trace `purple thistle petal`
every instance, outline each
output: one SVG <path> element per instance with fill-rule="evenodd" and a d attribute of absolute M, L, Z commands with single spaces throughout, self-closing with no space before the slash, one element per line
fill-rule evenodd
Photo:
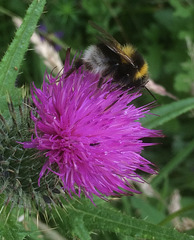
<path fill-rule="evenodd" d="M 66 59 L 63 73 L 55 78 L 51 75 L 46 74 L 43 84 L 42 90 L 37 88 L 33 85 L 31 89 L 32 97 L 38 117 L 32 115 L 32 119 L 35 124 L 34 137 L 32 137 L 30 142 L 23 143 L 24 148 L 36 148 L 44 154 L 47 160 L 44 165 L 40 173 L 39 184 L 42 176 L 47 172 L 51 171 L 59 177 L 63 184 L 63 189 L 68 192 L 71 197 L 74 194 L 80 196 L 82 191 L 88 198 L 93 199 L 92 195 L 94 194 L 102 198 L 112 195 L 118 196 L 123 194 L 136 193 L 140 193 L 132 187 L 128 180 L 144 182 L 137 169 L 150 174 L 154 174 L 157 172 L 152 168 L 153 164 L 141 156 L 141 152 L 145 147 L 156 144 L 143 142 L 142 138 L 155 137 L 162 137 L 161 131 L 145 129 L 138 120 L 146 116 L 149 112 L 150 107 L 149 105 L 138 108 L 131 102 L 142 95 L 139 92 L 135 93 L 121 92 L 120 90 L 110 91 L 112 87 L 111 81 L 104 84 L 101 89 L 96 88 L 100 77 L 80 68 L 77 72 L 73 72 L 69 77 L 65 78 L 66 73 L 71 67 L 69 64 L 69 52 Z M 45 82 L 47 77 L 49 82 Z"/>

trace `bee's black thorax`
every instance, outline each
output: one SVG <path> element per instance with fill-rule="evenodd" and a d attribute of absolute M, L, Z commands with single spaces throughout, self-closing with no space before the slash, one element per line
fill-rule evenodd
<path fill-rule="evenodd" d="M 121 60 L 120 61 L 120 56 L 116 53 L 113 51 L 108 47 L 105 44 L 101 43 L 99 44 L 97 44 L 97 46 L 103 54 L 105 58 L 107 63 L 110 64 L 115 64 L 120 62 Z"/>
<path fill-rule="evenodd" d="M 126 88 L 142 86 L 144 82 L 144 76 L 140 77 L 142 78 L 135 79 L 136 74 L 142 67 L 145 63 L 141 55 L 136 51 L 131 55 L 131 59 L 134 65 L 133 66 L 130 62 L 124 63 L 122 61 L 121 56 L 117 53 L 116 53 L 104 44 L 102 43 L 97 45 L 97 46 L 103 54 L 104 56 L 104 64 L 108 64 L 106 70 L 102 73 L 102 77 L 106 77 L 107 75 L 111 75 L 112 78 L 113 76 L 113 82 L 117 83 L 122 86 L 125 86 Z"/>

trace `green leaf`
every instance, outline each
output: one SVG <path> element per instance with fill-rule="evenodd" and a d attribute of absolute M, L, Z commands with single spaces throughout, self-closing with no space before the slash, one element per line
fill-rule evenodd
<path fill-rule="evenodd" d="M 89 234 L 87 228 L 86 230 L 85 224 L 81 215 L 81 217 L 79 216 L 77 216 L 77 217 L 73 219 L 73 234 L 74 232 L 75 236 L 78 236 L 80 240 L 91 240 L 91 238 Z"/>
<path fill-rule="evenodd" d="M 7 217 L 4 213 L 1 213 L 0 222 L 0 239 L 3 239 L 8 240 L 6 239 L 13 240 L 21 240 L 25 238 L 28 234 L 26 230 L 25 230 L 21 224 L 17 223 L 17 221 L 16 217 L 12 216 Z"/>
<path fill-rule="evenodd" d="M 156 128 L 157 127 L 179 116 L 182 114 L 194 109 L 194 98 L 189 98 L 181 100 L 174 102 L 170 104 L 164 105 L 160 107 L 156 108 L 151 111 L 154 115 L 148 115 L 143 119 L 141 119 L 141 121 L 142 125 L 150 129 Z"/>
<path fill-rule="evenodd" d="M 59 209 L 58 210 L 62 219 L 61 222 L 57 214 L 54 214 L 55 220 L 59 226 L 60 224 L 60 229 L 65 229 L 69 223 L 77 225 L 79 223 L 72 220 L 78 217 L 83 218 L 83 222 L 81 222 L 81 226 L 84 221 L 84 228 L 91 232 L 113 232 L 119 235 L 131 237 L 134 237 L 134 239 L 141 239 L 148 240 L 153 239 L 164 240 L 189 240 L 194 239 L 194 237 L 184 234 L 182 234 L 171 228 L 162 227 L 147 222 L 143 220 L 133 218 L 118 211 L 112 208 L 107 204 L 95 206 L 87 199 L 79 199 L 79 202 L 71 200 L 71 205 L 69 204 L 65 205 L 65 210 Z M 75 226 L 70 226 L 69 224 L 68 229 L 75 229 Z"/>
<path fill-rule="evenodd" d="M 177 155 L 172 159 L 170 160 L 166 166 L 161 169 L 160 174 L 155 177 L 151 182 L 154 187 L 155 187 L 167 176 L 182 162 L 186 159 L 189 154 L 194 150 L 194 141 L 191 141 L 187 146 L 182 149 L 184 150 L 179 151 Z"/>
<path fill-rule="evenodd" d="M 19 105 L 21 98 L 21 90 L 16 88 L 15 87 L 15 82 L 18 71 L 23 59 L 25 53 L 28 48 L 31 36 L 35 30 L 38 21 L 40 17 L 44 7 L 46 0 L 34 0 L 29 7 L 25 16 L 22 24 L 17 31 L 13 40 L 3 58 L 0 64 L 0 73 L 1 71 L 0 78 L 0 111 L 6 118 L 7 102 L 6 104 L 7 94 L 10 95 L 15 106 Z"/>

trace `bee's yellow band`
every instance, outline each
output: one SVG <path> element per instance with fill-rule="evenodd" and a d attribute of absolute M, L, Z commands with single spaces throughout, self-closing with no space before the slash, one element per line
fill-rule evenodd
<path fill-rule="evenodd" d="M 137 70 L 137 73 L 135 75 L 135 79 L 141 78 L 146 75 L 147 75 L 148 71 L 148 65 L 149 64 L 145 63 L 144 64 L 138 72 Z"/>
<path fill-rule="evenodd" d="M 120 47 L 123 53 L 124 53 L 130 58 L 135 51 L 135 50 L 132 45 L 128 44 L 127 44 L 123 46 L 120 45 Z M 123 58 L 121 58 L 122 63 L 126 63 L 127 61 Z"/>

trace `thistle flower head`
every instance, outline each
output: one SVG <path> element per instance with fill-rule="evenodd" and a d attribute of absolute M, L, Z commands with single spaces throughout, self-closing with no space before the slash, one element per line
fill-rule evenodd
<path fill-rule="evenodd" d="M 140 155 L 145 146 L 149 146 L 155 143 L 145 143 L 142 138 L 155 137 L 161 137 L 161 132 L 154 130 L 150 130 L 143 127 L 138 119 L 145 117 L 149 110 L 149 106 L 137 107 L 134 105 L 135 101 L 141 94 L 124 92 L 118 89 L 113 91 L 113 87 L 111 81 L 107 81 L 100 90 L 96 87 L 100 77 L 82 69 L 80 69 L 65 78 L 66 73 L 71 67 L 69 64 L 69 55 L 68 53 L 62 75 L 54 78 L 52 75 L 46 74 L 43 84 L 42 90 L 33 86 L 31 90 L 36 114 L 32 115 L 35 126 L 34 133 L 30 142 L 23 142 L 24 148 L 35 148 L 41 152 L 45 157 L 45 163 L 40 173 L 39 182 L 40 185 L 42 176 L 51 172 L 57 175 L 61 181 L 64 191 L 68 192 L 70 196 L 73 194 L 80 196 L 82 191 L 86 196 L 92 200 L 94 194 L 102 198 L 111 195 L 119 195 L 139 192 L 133 188 L 129 180 L 136 181 L 143 181 L 142 177 L 138 174 L 139 170 L 151 174 L 155 173 L 152 167 L 153 164 Z"/>

